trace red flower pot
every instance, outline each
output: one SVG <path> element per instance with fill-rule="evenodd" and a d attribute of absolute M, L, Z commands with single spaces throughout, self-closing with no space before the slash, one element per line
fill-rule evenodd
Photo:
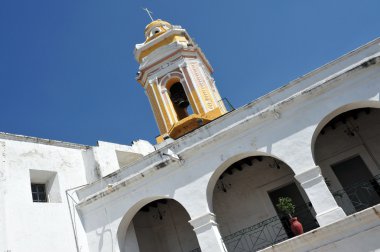
<path fill-rule="evenodd" d="M 290 226 L 290 227 L 292 231 L 295 236 L 302 234 L 303 234 L 303 228 L 302 224 L 298 221 L 297 217 L 292 217 L 290 220 L 291 225 Z"/>

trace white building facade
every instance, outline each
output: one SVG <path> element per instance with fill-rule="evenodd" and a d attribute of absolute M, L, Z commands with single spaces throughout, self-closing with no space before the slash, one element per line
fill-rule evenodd
<path fill-rule="evenodd" d="M 350 248 L 360 251 L 380 250 L 380 222 L 379 218 L 380 182 L 380 39 L 377 39 L 238 109 L 225 113 L 224 106 L 220 107 L 221 113 L 214 119 L 178 136 L 162 127 L 160 142 L 154 146 L 145 141 L 138 141 L 129 146 L 103 142 L 94 147 L 6 134 L 0 134 L 0 251 L 120 251 L 124 252 L 175 251 L 234 251 L 254 251 L 262 249 L 278 251 L 346 251 Z M 195 46 L 176 39 L 143 60 L 145 68 L 153 55 L 158 65 L 165 65 L 166 55 L 177 51 L 183 56 L 171 66 L 161 68 L 165 76 L 187 62 L 204 56 Z M 274 206 L 280 196 L 291 197 L 296 205 L 296 213 L 307 233 L 293 238 L 286 219 Z M 207 103 L 194 97 L 198 87 L 194 84 L 194 93 L 184 87 L 191 107 Z M 190 113 L 174 122 L 175 127 L 189 127 Z M 144 78 L 160 81 L 160 73 L 146 70 Z M 205 74 L 206 79 L 215 100 L 219 98 L 212 79 Z M 209 118 L 211 107 L 207 112 L 196 115 L 197 121 Z M 196 79 L 191 75 L 179 80 L 182 85 Z M 180 52 L 194 48 L 194 54 Z M 166 105 L 157 103 L 161 110 Z"/>

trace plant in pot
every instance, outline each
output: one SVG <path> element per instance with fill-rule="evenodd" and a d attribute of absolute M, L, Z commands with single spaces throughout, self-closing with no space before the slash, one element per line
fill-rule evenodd
<path fill-rule="evenodd" d="M 302 224 L 298 221 L 297 217 L 293 217 L 292 215 L 294 214 L 295 210 L 295 206 L 292 202 L 292 199 L 289 197 L 279 197 L 278 202 L 276 206 L 278 209 L 289 217 L 290 227 L 294 235 L 298 235 L 303 234 L 303 228 Z"/>

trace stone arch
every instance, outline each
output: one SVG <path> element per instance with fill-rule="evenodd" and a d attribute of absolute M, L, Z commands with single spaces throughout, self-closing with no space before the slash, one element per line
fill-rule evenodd
<path fill-rule="evenodd" d="M 245 158 L 252 156 L 269 156 L 281 161 L 285 163 L 285 161 L 278 157 L 268 153 L 259 151 L 254 151 L 250 152 L 244 152 L 234 155 L 230 157 L 218 166 L 214 171 L 209 180 L 207 187 L 207 192 L 206 190 L 208 205 L 209 205 L 209 209 L 212 213 L 213 210 L 212 201 L 213 194 L 213 191 L 220 176 L 226 169 L 236 162 Z M 293 169 L 292 172 L 294 173 Z"/>
<path fill-rule="evenodd" d="M 156 200 L 167 198 L 166 196 L 151 196 L 153 197 L 148 197 L 141 200 L 137 202 L 131 207 L 129 209 L 124 215 L 121 220 L 118 227 L 117 232 L 117 233 L 118 242 L 119 246 L 121 252 L 125 246 L 125 238 L 129 225 L 133 218 L 140 209 L 145 205 Z"/>
<path fill-rule="evenodd" d="M 313 135 L 311 147 L 314 161 L 320 168 L 329 190 L 334 197 L 336 202 L 344 211 L 348 215 L 380 203 L 380 149 L 378 148 L 380 141 L 380 101 L 360 101 L 347 104 L 336 109 L 325 116 L 318 125 Z"/>
<path fill-rule="evenodd" d="M 171 72 L 162 77 L 161 81 L 160 79 L 160 84 L 162 87 L 163 88 L 170 88 L 170 85 L 173 84 L 171 80 L 175 79 L 183 84 L 185 82 L 184 77 L 182 73 L 177 71 L 173 71 L 175 72 Z"/>
<path fill-rule="evenodd" d="M 293 236 L 291 230 L 288 216 L 281 214 L 275 206 L 277 204 L 279 197 L 291 197 L 296 207 L 296 213 L 304 222 L 305 232 L 318 227 L 315 217 L 315 212 L 313 209 L 307 194 L 294 178 L 295 174 L 293 169 L 289 165 L 279 158 L 261 151 L 243 153 L 230 157 L 221 165 L 215 170 L 209 181 L 207 190 L 210 210 L 215 214 L 221 235 L 226 246 L 229 251 L 234 251 L 233 248 L 237 246 L 248 251 L 256 250 L 273 244 Z"/>
<path fill-rule="evenodd" d="M 196 109 L 194 100 L 187 84 L 182 73 L 176 71 L 166 74 L 160 81 L 160 85 L 165 102 L 171 107 L 176 116 L 176 122 L 194 113 L 195 109 Z M 176 103 L 180 100 L 180 104 Z M 175 92 L 175 95 L 172 93 Z"/>
<path fill-rule="evenodd" d="M 315 157 L 315 145 L 317 138 L 319 135 L 321 131 L 328 122 L 338 115 L 351 110 L 356 109 L 368 107 L 376 108 L 380 108 L 380 102 L 378 101 L 358 101 L 360 102 L 355 102 L 346 104 L 332 111 L 323 117 L 323 118 L 318 124 L 315 130 L 314 131 L 311 142 L 311 149 L 314 162 L 316 162 Z"/>
<path fill-rule="evenodd" d="M 188 212 L 180 202 L 172 198 L 168 197 L 157 196 L 143 199 L 132 206 L 124 216 L 121 221 L 117 231 L 117 235 L 120 251 L 124 252 L 137 251 L 178 251 L 179 248 L 186 251 L 198 248 L 199 246 L 196 236 L 189 222 L 190 216 Z"/>

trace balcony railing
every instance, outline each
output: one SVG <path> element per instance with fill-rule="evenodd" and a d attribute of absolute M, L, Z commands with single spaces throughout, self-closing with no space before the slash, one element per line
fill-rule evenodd
<path fill-rule="evenodd" d="M 222 99 L 217 102 L 221 105 L 222 104 L 223 104 L 227 111 L 230 112 L 236 109 L 234 107 L 227 98 L 222 98 Z"/>
<path fill-rule="evenodd" d="M 238 231 L 222 238 L 228 252 L 250 252 L 262 249 L 292 237 L 289 224 L 286 217 L 282 218 L 275 216 L 254 225 Z M 380 174 L 369 180 L 356 183 L 349 187 L 347 187 L 332 193 L 339 206 L 343 208 L 347 215 L 360 211 L 380 203 Z M 296 214 L 303 225 L 305 232 L 309 231 L 318 227 L 317 221 L 313 218 L 306 217 L 310 210 L 312 208 L 310 202 L 302 206 L 296 206 Z M 189 252 L 198 252 L 202 251 L 198 248 Z M 305 220 L 301 216 L 306 216 Z"/>
<path fill-rule="evenodd" d="M 239 231 L 227 236 L 223 238 L 224 243 L 228 251 L 229 252 L 240 252 L 255 251 L 269 246 L 289 238 L 285 230 L 279 217 L 275 216 L 254 225 L 250 227 L 245 228 Z"/>
<path fill-rule="evenodd" d="M 224 237 L 223 241 L 228 252 L 251 252 L 259 250 L 285 240 L 294 236 L 290 229 L 290 224 L 287 216 L 275 216 L 261 222 Z M 312 215 L 310 211 L 312 207 L 310 203 L 307 204 L 296 206 L 296 212 L 295 214 L 303 225 L 305 232 L 312 230 L 320 226 L 319 225 Z"/>
<path fill-rule="evenodd" d="M 370 207 L 380 203 L 380 175 L 378 175 L 367 181 L 362 181 L 354 184 L 349 187 L 345 187 L 342 189 L 332 193 L 337 203 L 345 212 L 348 215 L 352 214 Z"/>

